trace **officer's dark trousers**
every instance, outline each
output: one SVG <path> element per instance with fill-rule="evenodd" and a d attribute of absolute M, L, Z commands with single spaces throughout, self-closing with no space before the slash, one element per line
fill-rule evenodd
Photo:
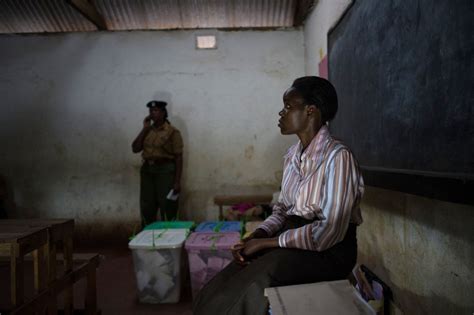
<path fill-rule="evenodd" d="M 156 221 L 157 219 L 157 211 L 160 209 L 161 220 L 175 220 L 177 215 L 178 202 L 170 200 L 166 198 L 168 194 L 173 187 L 174 182 L 175 168 L 174 163 L 170 163 L 158 165 L 149 165 L 145 163 L 141 168 L 140 204 L 142 224 L 142 228 L 147 225 Z"/>
<path fill-rule="evenodd" d="M 279 248 L 268 250 L 253 260 L 247 266 L 242 266 L 235 262 L 231 263 L 206 285 L 197 296 L 194 302 L 193 309 L 193 315 L 234 314 L 263 315 L 268 313 L 268 301 L 264 294 L 264 289 L 270 287 L 338 280 L 347 278 L 356 262 L 357 250 L 356 225 L 350 224 L 344 240 L 325 251 L 319 252 L 304 250 Z M 283 230 L 298 227 L 310 222 L 295 216 L 289 220 Z"/>

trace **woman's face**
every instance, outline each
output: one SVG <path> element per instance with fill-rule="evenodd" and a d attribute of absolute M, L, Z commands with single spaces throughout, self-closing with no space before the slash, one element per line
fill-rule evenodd
<path fill-rule="evenodd" d="M 307 111 L 309 109 L 304 104 L 304 100 L 297 90 L 293 88 L 289 88 L 283 95 L 283 101 L 284 105 L 283 109 L 279 113 L 280 117 L 278 126 L 280 127 L 281 134 L 296 134 L 303 131 L 307 129 L 309 122 Z"/>
<path fill-rule="evenodd" d="M 164 121 L 164 112 L 159 108 L 150 108 L 149 110 L 150 118 L 155 122 L 159 122 Z"/>

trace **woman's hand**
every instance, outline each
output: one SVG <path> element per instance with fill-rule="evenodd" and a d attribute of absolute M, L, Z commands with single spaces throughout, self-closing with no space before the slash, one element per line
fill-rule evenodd
<path fill-rule="evenodd" d="M 148 116 L 143 120 L 143 128 L 146 129 L 150 128 L 151 126 L 151 118 L 152 117 Z"/>
<path fill-rule="evenodd" d="M 278 238 L 273 238 L 253 239 L 245 243 L 245 246 L 242 251 L 241 254 L 245 257 L 253 256 L 254 255 L 260 251 L 264 249 L 278 247 Z"/>
<path fill-rule="evenodd" d="M 245 247 L 247 242 L 251 241 L 253 239 L 265 238 L 269 236 L 268 235 L 265 230 L 257 228 L 257 229 L 248 236 L 244 238 L 238 243 L 231 247 L 231 250 L 234 258 L 237 262 L 241 263 L 245 263 L 245 259 L 242 255 L 242 251 Z"/>
<path fill-rule="evenodd" d="M 235 244 L 231 247 L 231 251 L 234 258 L 236 262 L 240 264 L 244 264 L 246 263 L 244 258 L 241 253 L 242 249 L 244 249 L 245 245 L 244 241 L 242 241 Z"/>
<path fill-rule="evenodd" d="M 245 238 L 244 238 L 239 242 L 235 244 L 231 247 L 231 251 L 234 258 L 239 264 L 244 264 L 248 263 L 242 255 L 242 251 L 245 247 L 247 242 L 248 242 L 253 239 L 257 236 L 263 236 L 259 233 L 255 234 L 256 230 L 254 232 Z"/>
<path fill-rule="evenodd" d="M 266 232 L 262 229 L 258 229 L 248 237 L 243 239 L 241 242 L 237 243 L 231 247 L 231 251 L 235 260 L 240 264 L 244 264 L 248 263 L 247 257 L 255 254 L 264 249 L 269 248 L 278 247 L 278 238 L 268 238 Z"/>
<path fill-rule="evenodd" d="M 142 129 L 135 139 L 132 144 L 132 152 L 137 153 L 141 152 L 143 149 L 143 144 L 144 140 L 151 128 L 151 123 L 152 121 L 150 116 L 148 116 L 144 118 L 143 123 L 143 127 Z"/>

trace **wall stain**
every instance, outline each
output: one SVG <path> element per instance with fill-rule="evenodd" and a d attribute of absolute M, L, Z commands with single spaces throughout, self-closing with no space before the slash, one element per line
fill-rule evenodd
<path fill-rule="evenodd" d="M 254 146 L 252 145 L 246 147 L 245 152 L 244 154 L 246 159 L 251 160 L 253 158 L 254 152 Z"/>

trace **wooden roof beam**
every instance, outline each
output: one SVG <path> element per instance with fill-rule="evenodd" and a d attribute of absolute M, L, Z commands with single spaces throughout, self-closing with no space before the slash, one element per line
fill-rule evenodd
<path fill-rule="evenodd" d="M 86 0 L 67 0 L 68 3 L 74 8 L 82 15 L 91 22 L 100 30 L 108 30 L 104 19 L 95 6 Z"/>
<path fill-rule="evenodd" d="M 296 6 L 293 25 L 296 27 L 301 26 L 313 7 L 314 6 L 316 5 L 317 0 L 298 0 L 296 4 Z"/>

